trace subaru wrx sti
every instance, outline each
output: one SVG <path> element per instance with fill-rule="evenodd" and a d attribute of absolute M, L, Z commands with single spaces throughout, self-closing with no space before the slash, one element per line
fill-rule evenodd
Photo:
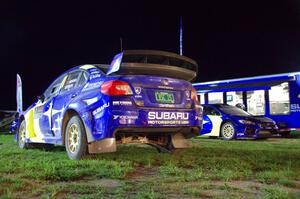
<path fill-rule="evenodd" d="M 78 66 L 67 71 L 58 77 L 32 105 L 27 110 L 20 114 L 18 131 L 16 139 L 20 148 L 24 148 L 49 145 L 64 145 L 70 159 L 79 159 L 89 153 L 115 152 L 117 144 L 132 143 L 143 143 L 151 145 L 163 152 L 169 152 L 177 148 L 183 148 L 192 147 L 188 139 L 197 135 L 202 126 L 202 108 L 197 99 L 196 92 L 189 81 L 195 78 L 197 74 L 197 63 L 189 58 L 172 53 L 160 51 L 125 51 L 115 56 L 111 65 L 91 64 Z"/>
<path fill-rule="evenodd" d="M 276 124 L 272 119 L 262 116 L 254 116 L 238 107 L 233 106 L 225 104 L 210 104 L 206 105 L 203 105 L 203 128 L 200 134 L 205 135 L 217 137 L 221 137 L 226 140 L 229 140 L 237 138 L 264 138 L 271 137 L 275 136 L 278 132 L 278 128 Z"/>

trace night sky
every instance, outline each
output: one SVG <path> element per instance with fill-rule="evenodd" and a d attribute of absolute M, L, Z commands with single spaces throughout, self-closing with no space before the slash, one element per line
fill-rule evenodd
<path fill-rule="evenodd" d="M 123 40 L 123 49 L 150 49 L 163 50 L 175 52 L 179 52 L 179 18 L 183 16 L 183 35 L 184 55 L 192 58 L 198 62 L 199 66 L 198 82 L 295 71 L 300 71 L 300 2 L 296 0 L 292 1 L 194 1 L 195 3 L 184 1 L 177 3 L 173 1 L 129 1 L 105 1 L 81 1 L 81 3 L 67 2 L 56 4 L 51 1 L 39 1 L 39 3 L 32 3 L 28 1 L 0 1 L 0 66 L 1 70 L 0 87 L 1 92 L 0 109 L 15 109 L 16 104 L 15 100 L 16 72 L 21 75 L 23 83 L 24 110 L 36 99 L 59 74 L 74 66 L 87 63 L 109 63 L 114 55 L 120 51 L 120 36 Z"/>

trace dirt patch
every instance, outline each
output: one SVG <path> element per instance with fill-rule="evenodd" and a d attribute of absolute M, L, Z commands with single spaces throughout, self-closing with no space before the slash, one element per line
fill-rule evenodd
<path fill-rule="evenodd" d="M 120 186 L 121 186 L 121 184 L 119 180 L 111 179 L 106 179 L 104 178 L 102 179 L 86 180 L 84 181 L 86 185 L 99 186 L 105 188 L 116 188 Z"/>
<path fill-rule="evenodd" d="M 83 179 L 75 181 L 61 182 L 55 183 L 55 185 L 67 185 L 65 184 L 72 185 L 85 185 L 93 187 L 93 186 L 95 187 L 97 186 L 105 188 L 116 188 L 120 186 L 121 186 L 121 184 L 119 180 L 113 179 L 108 179 L 104 178 L 96 179 L 83 178 Z"/>
<path fill-rule="evenodd" d="M 152 168 L 147 168 L 140 166 L 138 167 L 136 167 L 134 171 L 129 173 L 126 175 L 126 179 L 131 180 L 135 180 L 145 178 L 154 177 L 157 173 L 157 171 Z"/>

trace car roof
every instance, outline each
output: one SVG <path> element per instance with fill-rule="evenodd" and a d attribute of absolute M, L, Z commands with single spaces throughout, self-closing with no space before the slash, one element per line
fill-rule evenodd
<path fill-rule="evenodd" d="M 109 66 L 108 64 L 84 64 L 80 65 L 73 67 L 62 73 L 61 74 L 61 75 L 69 73 L 75 71 L 79 69 L 89 72 L 88 69 L 90 69 L 84 66 L 94 66 L 96 68 L 100 68 L 98 69 L 102 70 L 102 72 L 106 73 L 107 70 Z"/>

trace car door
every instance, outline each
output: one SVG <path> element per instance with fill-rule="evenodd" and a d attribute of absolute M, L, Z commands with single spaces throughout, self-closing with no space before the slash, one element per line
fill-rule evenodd
<path fill-rule="evenodd" d="M 53 101 L 52 118 L 52 130 L 56 137 L 61 137 L 61 125 L 64 111 L 68 104 L 75 98 L 80 94 L 82 86 L 85 82 L 87 78 L 87 73 L 82 71 L 78 70 L 69 73 L 63 85 L 59 95 L 55 97 Z"/>
<path fill-rule="evenodd" d="M 219 136 L 221 123 L 222 123 L 222 115 L 214 108 L 210 106 L 206 106 L 204 107 L 203 116 L 203 130 L 201 131 L 201 135 L 205 134 L 211 136 Z"/>
<path fill-rule="evenodd" d="M 37 137 L 53 137 L 54 135 L 51 129 L 52 117 L 51 118 L 52 112 L 53 101 L 58 94 L 62 86 L 65 75 L 62 75 L 53 82 L 39 99 L 36 104 L 34 108 L 33 119 L 34 131 Z"/>

